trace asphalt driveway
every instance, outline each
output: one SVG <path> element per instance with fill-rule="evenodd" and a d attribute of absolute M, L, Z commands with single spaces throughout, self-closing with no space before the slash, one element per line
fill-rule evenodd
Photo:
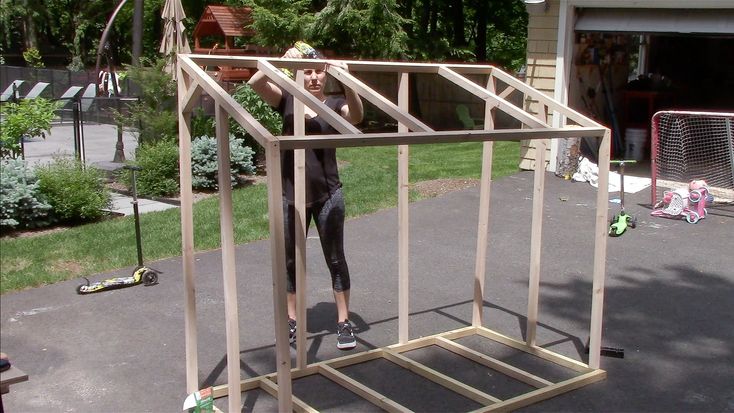
<path fill-rule="evenodd" d="M 638 215 L 638 227 L 608 243 L 603 346 L 624 348 L 625 358 L 601 358 L 608 379 L 522 409 L 528 411 L 642 412 L 734 412 L 734 207 L 710 208 L 708 217 L 697 224 L 649 216 L 649 192 L 643 191 L 625 197 L 628 212 Z M 162 272 L 159 286 L 136 287 L 86 296 L 75 294 L 79 279 L 1 296 L 0 346 L 14 364 L 29 374 L 30 381 L 14 385 L 2 399 L 7 412 L 179 412 L 185 397 L 184 302 L 180 256 L 149 264 Z M 477 209 L 480 198 L 476 187 L 411 204 L 411 338 L 418 338 L 470 324 Z M 549 174 L 546 179 L 538 344 L 578 360 L 586 360 L 583 348 L 589 331 L 595 189 L 586 184 L 561 180 Z M 485 325 L 520 340 L 525 332 L 533 172 L 524 172 L 492 182 Z M 397 213 L 393 208 L 346 222 L 346 250 L 352 276 L 352 319 L 358 327 L 358 352 L 397 342 Z M 248 378 L 275 371 L 272 299 L 268 241 L 237 246 L 237 265 L 240 320 L 241 375 Z M 220 250 L 197 254 L 197 297 L 199 332 L 199 378 L 202 386 L 225 383 L 227 375 Z M 328 276 L 316 238 L 308 239 L 309 355 L 311 363 L 346 354 L 335 348 L 335 314 Z M 473 406 L 402 373 L 386 362 L 354 367 L 349 374 L 379 387 L 415 411 L 469 411 Z M 294 383 L 295 394 L 324 411 L 375 411 L 374 407 L 345 390 L 334 389 L 325 379 L 309 378 Z M 495 376 L 443 353 L 429 350 L 415 355 L 421 362 L 452 372 L 463 381 L 475 383 L 504 398 L 515 390 Z M 274 411 L 278 405 L 269 395 L 256 391 L 243 395 L 245 411 Z M 131 273 L 132 267 L 91 277 L 95 280 Z M 610 214 L 618 211 L 618 205 L 610 203 Z"/>

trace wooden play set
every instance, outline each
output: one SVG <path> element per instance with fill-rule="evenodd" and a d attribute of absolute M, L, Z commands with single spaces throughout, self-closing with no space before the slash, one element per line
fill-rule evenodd
<path fill-rule="evenodd" d="M 293 395 L 292 380 L 311 375 L 322 375 L 387 411 L 406 412 L 408 408 L 340 372 L 341 368 L 381 357 L 481 404 L 479 411 L 509 411 L 603 380 L 607 374 L 600 367 L 600 359 L 607 231 L 608 192 L 598 190 L 593 252 L 593 282 L 588 365 L 536 345 L 540 277 L 545 155 L 550 139 L 581 137 L 599 138 L 599 189 L 608 187 L 610 130 L 493 66 L 483 65 L 361 61 L 345 61 L 349 70 L 329 65 L 328 73 L 398 122 L 398 132 L 363 133 L 303 88 L 303 69 L 324 67 L 325 61 L 203 55 L 178 55 L 178 90 L 183 270 L 185 286 L 185 332 L 187 393 L 199 389 L 198 371 L 191 160 L 191 115 L 200 95 L 206 93 L 215 101 L 218 148 L 221 234 L 227 357 L 227 383 L 214 388 L 214 398 L 227 397 L 229 412 L 241 410 L 241 392 L 259 388 L 277 398 L 279 412 L 316 410 Z M 281 150 L 295 150 L 297 222 L 304 223 L 304 150 L 308 148 L 366 147 L 370 146 L 398 146 L 398 248 L 399 305 L 397 343 L 388 346 L 312 364 L 307 364 L 304 288 L 298 287 L 298 327 L 296 366 L 292 369 L 287 325 L 281 170 Z M 409 144 L 483 142 L 483 149 L 474 277 L 466 280 L 474 285 L 471 326 L 411 340 L 409 334 Z M 228 118 L 234 119 L 264 147 L 266 156 L 272 275 L 274 302 L 277 371 L 268 375 L 242 380 L 233 226 L 232 195 L 229 180 Z M 536 140 L 538 151 L 534 180 L 526 340 L 522 342 L 483 326 L 483 312 L 493 141 Z M 200 67 L 212 65 L 256 69 L 294 97 L 295 136 L 275 136 L 266 130 L 211 77 Z M 435 130 L 409 112 L 409 80 L 416 74 L 432 74 L 447 80 L 450 86 L 464 89 L 485 102 L 484 130 Z M 528 385 L 535 390 L 502 400 L 408 358 L 404 353 L 427 346 L 438 346 Z M 458 338 L 474 335 L 518 350 L 574 372 L 572 378 L 554 382 L 455 342 Z M 395 73 L 396 103 L 378 93 L 354 74 L 369 72 Z M 335 135 L 307 136 L 304 131 L 304 105 L 312 109 L 340 133 Z M 305 285 L 305 228 L 301 225 L 296 235 L 297 285 Z M 503 111 L 524 124 L 518 129 L 494 129 L 495 110 Z M 528 111 L 506 100 L 514 92 L 524 94 L 537 110 Z M 278 69 L 286 68 L 295 74 L 295 81 Z M 546 121 L 554 111 L 554 128 Z"/>

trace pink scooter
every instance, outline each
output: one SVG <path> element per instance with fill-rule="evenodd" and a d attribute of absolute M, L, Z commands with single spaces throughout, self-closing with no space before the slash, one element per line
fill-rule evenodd
<path fill-rule="evenodd" d="M 706 205 L 713 201 L 713 197 L 709 192 L 706 182 L 701 180 L 694 180 L 689 184 L 688 188 L 680 188 L 673 191 L 666 191 L 662 200 L 655 205 L 651 215 L 660 217 L 685 219 L 689 223 L 696 223 L 701 219 L 705 218 L 707 213 Z"/>

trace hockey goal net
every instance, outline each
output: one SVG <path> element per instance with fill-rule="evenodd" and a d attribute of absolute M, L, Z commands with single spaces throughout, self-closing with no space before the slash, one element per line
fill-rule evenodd
<path fill-rule="evenodd" d="M 664 191 L 688 186 L 689 181 L 703 179 L 708 183 L 710 193 L 714 196 L 714 203 L 734 203 L 734 113 L 681 111 L 662 111 L 656 113 L 652 119 L 651 148 L 651 201 L 652 205 L 662 198 Z"/>

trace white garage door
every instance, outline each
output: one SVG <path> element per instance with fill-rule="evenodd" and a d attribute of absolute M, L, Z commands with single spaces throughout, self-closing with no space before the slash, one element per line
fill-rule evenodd
<path fill-rule="evenodd" d="M 584 8 L 578 10 L 577 19 L 575 26 L 575 31 L 600 31 L 623 32 L 652 33 L 679 33 L 734 34 L 734 9 L 700 9 L 696 10 L 674 9 L 620 9 Z"/>

